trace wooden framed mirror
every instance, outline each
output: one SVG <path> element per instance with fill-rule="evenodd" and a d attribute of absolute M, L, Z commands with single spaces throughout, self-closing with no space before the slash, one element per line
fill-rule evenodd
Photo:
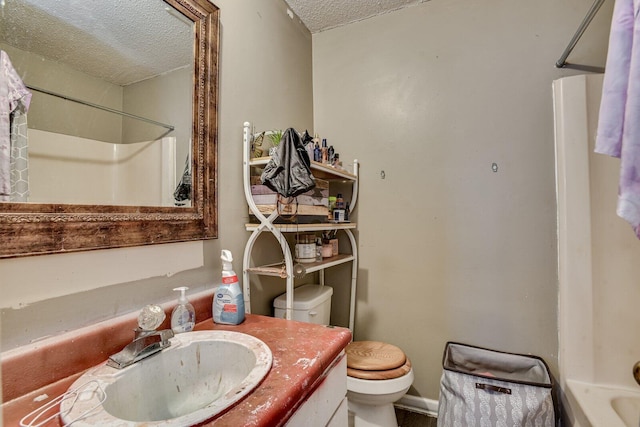
<path fill-rule="evenodd" d="M 217 238 L 217 96 L 219 12 L 217 7 L 206 0 L 163 0 L 171 12 L 193 22 L 193 80 L 191 145 L 190 149 L 191 169 L 191 201 L 189 206 L 138 206 L 128 205 L 19 202 L 0 202 L 0 258 L 79 251 Z"/>

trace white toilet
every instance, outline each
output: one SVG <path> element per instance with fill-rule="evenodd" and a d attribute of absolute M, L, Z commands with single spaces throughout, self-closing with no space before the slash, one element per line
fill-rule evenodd
<path fill-rule="evenodd" d="M 346 349 L 347 359 L 347 395 L 350 427 L 398 427 L 393 403 L 401 398 L 409 389 L 413 381 L 414 376 L 410 361 L 401 349 L 391 344 L 374 341 L 356 341 L 349 344 Z"/>
<path fill-rule="evenodd" d="M 347 357 L 347 396 L 349 416 L 349 427 L 398 427 L 393 404 L 407 392 L 414 380 L 414 376 L 410 361 L 401 349 L 394 345 L 375 341 L 356 341 L 350 343 L 345 350 Z M 294 291 L 292 320 L 328 325 L 330 322 L 332 287 L 310 284 L 297 287 Z M 285 318 L 286 294 L 282 294 L 274 300 L 274 311 L 275 317 Z"/>

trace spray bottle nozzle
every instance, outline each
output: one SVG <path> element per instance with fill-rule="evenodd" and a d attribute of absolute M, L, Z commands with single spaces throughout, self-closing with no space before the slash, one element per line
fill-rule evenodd
<path fill-rule="evenodd" d="M 232 270 L 232 265 L 233 257 L 231 251 L 227 250 L 222 250 L 221 254 L 221 258 L 223 265 L 223 270 Z"/>

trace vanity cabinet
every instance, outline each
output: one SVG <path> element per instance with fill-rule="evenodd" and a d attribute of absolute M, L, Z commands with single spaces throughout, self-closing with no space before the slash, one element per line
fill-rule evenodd
<path fill-rule="evenodd" d="M 246 312 L 250 313 L 251 307 L 250 300 L 251 296 L 250 275 L 261 275 L 279 277 L 286 280 L 286 298 L 285 319 L 292 319 L 294 279 L 294 257 L 286 235 L 328 231 L 335 231 L 338 239 L 348 243 L 339 246 L 350 248 L 349 252 L 326 258 L 321 261 L 303 264 L 307 274 L 318 272 L 320 284 L 324 285 L 324 275 L 325 269 L 350 262 L 352 269 L 351 279 L 349 319 L 349 328 L 353 331 L 355 310 L 355 297 L 357 273 L 357 246 L 353 231 L 358 225 L 354 222 L 329 222 L 328 218 L 319 223 L 275 223 L 279 216 L 277 209 L 270 212 L 263 212 L 255 203 L 251 189 L 252 170 L 264 167 L 270 159 L 269 157 L 251 158 L 253 135 L 252 125 L 245 121 L 243 136 L 243 180 L 245 196 L 251 214 L 257 218 L 257 223 L 246 223 L 246 230 L 252 233 L 245 246 L 243 262 L 243 288 Z M 353 211 L 356 205 L 358 190 L 358 160 L 353 162 L 353 172 L 312 161 L 310 167 L 315 178 L 328 181 L 330 186 L 337 183 L 350 185 L 351 189 L 350 211 Z M 252 253 L 257 239 L 263 232 L 272 234 L 279 244 L 283 261 L 275 264 L 263 265 L 252 265 Z"/>
<path fill-rule="evenodd" d="M 346 358 L 344 349 L 352 339 L 349 329 L 338 327 L 330 328 L 306 322 L 292 328 L 290 323 L 278 318 L 248 314 L 240 325 L 215 324 L 211 317 L 211 291 L 207 290 L 192 296 L 191 301 L 196 309 L 197 317 L 203 319 L 195 326 L 195 331 L 229 331 L 250 335 L 264 342 L 272 351 L 273 360 L 270 372 L 256 388 L 227 411 L 199 425 L 206 427 L 245 426 L 267 427 L 277 425 L 346 427 L 348 420 L 346 409 Z M 132 329 L 137 323 L 138 313 L 134 312 L 7 351 L 2 353 L 3 403 L 0 407 L 1 416 L 6 426 L 17 426 L 25 415 L 61 395 L 87 370 L 104 363 L 105 355 L 118 351 L 130 342 Z M 60 427 L 63 423 L 57 418 L 46 426 Z M 162 305 L 168 315 L 174 309 L 172 305 Z M 94 419 L 96 426 L 104 424 Z M 168 327 L 168 318 L 162 327 Z"/>

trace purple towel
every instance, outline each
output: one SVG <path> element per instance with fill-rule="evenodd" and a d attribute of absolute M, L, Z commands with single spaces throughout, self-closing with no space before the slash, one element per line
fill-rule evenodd
<path fill-rule="evenodd" d="M 599 153 L 621 158 L 621 165 L 617 214 L 631 224 L 640 239 L 640 18 L 638 14 L 640 7 L 636 0 L 616 0 L 614 8 L 604 80 L 595 151 Z"/>

